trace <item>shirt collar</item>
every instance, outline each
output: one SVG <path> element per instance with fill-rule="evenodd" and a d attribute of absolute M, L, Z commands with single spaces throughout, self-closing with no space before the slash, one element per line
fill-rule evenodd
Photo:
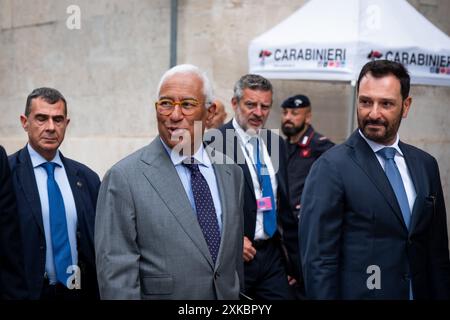
<path fill-rule="evenodd" d="M 63 167 L 63 164 L 60 155 L 59 149 L 58 149 L 54 158 L 50 161 L 48 161 L 43 157 L 36 151 L 32 147 L 28 142 L 27 147 L 29 153 L 33 167 L 34 168 L 35 168 L 47 162 L 53 162 L 57 164 L 61 167 Z"/>
<path fill-rule="evenodd" d="M 233 126 L 236 131 L 238 136 L 244 144 L 245 145 L 248 143 L 251 138 L 255 137 L 256 136 L 252 135 L 249 134 L 245 131 L 243 129 L 239 124 L 236 119 L 237 118 L 233 118 L 232 123 Z"/>
<path fill-rule="evenodd" d="M 198 164 L 210 168 L 212 165 L 211 161 L 205 149 L 204 148 L 203 143 L 198 149 L 193 156 L 193 157 Z M 189 156 L 181 155 L 176 152 L 172 152 L 172 149 L 167 146 L 164 141 L 160 138 L 161 142 L 169 156 L 174 166 L 181 165 L 182 163 Z"/>
<path fill-rule="evenodd" d="M 392 145 L 388 146 L 380 144 L 369 139 L 364 136 L 364 135 L 359 128 L 358 131 L 362 138 L 367 142 L 370 147 L 375 153 L 382 149 L 382 148 L 389 147 L 395 148 L 398 153 L 402 156 L 403 156 L 403 154 L 398 144 L 399 142 L 399 136 L 397 132 L 396 139 Z"/>

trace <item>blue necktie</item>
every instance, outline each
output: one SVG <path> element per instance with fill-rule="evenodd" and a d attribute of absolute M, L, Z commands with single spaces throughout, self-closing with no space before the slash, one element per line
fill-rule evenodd
<path fill-rule="evenodd" d="M 54 171 L 57 164 L 52 162 L 47 162 L 42 164 L 46 171 L 48 176 L 47 183 L 49 206 L 49 214 L 51 238 L 53 250 L 53 254 L 57 280 L 66 287 L 67 285 L 67 279 L 71 275 L 67 273 L 67 268 L 72 265 L 71 250 L 69 241 L 65 209 L 62 195 L 54 176 Z"/>
<path fill-rule="evenodd" d="M 407 196 L 401 175 L 397 166 L 394 160 L 394 157 L 396 153 L 396 149 L 391 147 L 386 147 L 378 151 L 377 151 L 385 160 L 385 172 L 392 187 L 394 191 L 401 210 L 404 221 L 408 229 L 410 228 L 411 213 Z"/>
<path fill-rule="evenodd" d="M 195 205 L 197 213 L 197 218 L 211 255 L 215 265 L 219 250 L 221 237 L 215 209 L 213 199 L 208 185 L 206 180 L 200 171 L 198 165 L 193 163 L 193 159 L 191 159 L 191 164 L 183 163 L 189 170 L 191 174 L 191 186 L 194 198 Z"/>
<path fill-rule="evenodd" d="M 411 213 L 407 196 L 401 175 L 397 166 L 394 159 L 396 153 L 396 149 L 392 147 L 386 147 L 377 151 L 385 160 L 385 172 L 391 185 L 393 189 L 400 207 L 404 221 L 408 229 L 408 231 L 410 227 Z M 412 286 L 412 282 L 410 280 L 409 287 L 409 299 L 413 300 Z"/>
<path fill-rule="evenodd" d="M 256 162 L 256 170 L 262 193 L 262 197 L 270 197 L 272 206 L 272 210 L 265 210 L 263 214 L 263 218 L 264 232 L 271 238 L 275 232 L 277 227 L 276 214 L 276 205 L 271 182 L 270 176 L 266 164 L 261 164 L 261 155 L 259 139 L 254 137 L 250 139 L 250 143 L 253 145 L 253 149 L 255 154 Z"/>

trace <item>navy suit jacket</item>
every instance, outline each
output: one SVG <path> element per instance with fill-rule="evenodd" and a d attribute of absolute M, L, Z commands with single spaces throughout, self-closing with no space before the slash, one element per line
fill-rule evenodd
<path fill-rule="evenodd" d="M 29 152 L 26 147 L 9 157 L 10 166 L 12 171 L 13 183 L 16 194 L 18 211 L 23 242 L 25 268 L 28 287 L 31 299 L 39 299 L 41 294 L 44 282 L 46 251 L 46 243 L 39 194 Z M 86 166 L 70 159 L 66 158 L 60 153 L 73 194 L 77 212 L 77 237 L 78 265 L 81 270 L 81 297 L 86 298 L 98 298 L 98 289 L 96 276 L 94 246 L 94 228 L 96 203 L 100 182 L 98 175 Z"/>
<path fill-rule="evenodd" d="M 402 151 L 417 194 L 412 212 L 410 230 L 406 227 L 394 192 L 375 154 L 356 130 L 346 142 L 329 150 L 316 161 L 307 179 L 301 203 L 299 235 L 301 255 L 307 297 L 314 299 L 409 299 L 409 285 L 411 279 L 414 299 L 450 299 L 450 268 L 445 207 L 437 162 L 432 156 L 421 150 L 405 143 L 399 142 L 399 146 Z M 369 284 L 375 284 L 375 274 L 379 274 L 380 287 L 375 289 Z M 374 272 L 375 268 L 380 272 Z"/>
<path fill-rule="evenodd" d="M 0 299 L 21 299 L 26 298 L 26 287 L 24 275 L 22 245 L 20 235 L 20 231 L 16 208 L 16 203 L 7 156 L 4 149 L 0 145 Z"/>
<path fill-rule="evenodd" d="M 267 139 L 262 135 L 270 156 L 275 163 L 272 151 L 277 152 L 277 157 L 279 157 L 279 164 L 276 176 L 278 185 L 276 198 L 277 204 L 277 213 L 278 225 L 282 230 L 282 238 L 283 244 L 287 251 L 289 260 L 288 265 L 288 273 L 298 279 L 299 273 L 298 228 L 298 224 L 289 203 L 289 199 L 287 181 L 287 163 L 285 143 L 281 137 L 268 130 Z M 245 178 L 244 193 L 244 235 L 253 242 L 254 238 L 256 225 L 256 214 L 257 210 L 255 193 L 251 175 L 237 137 L 237 132 L 227 136 L 227 130 L 235 131 L 231 121 L 219 129 L 223 136 L 223 143 L 220 147 L 224 150 L 219 150 L 235 161 L 242 169 Z M 278 144 L 279 148 L 272 148 L 272 144 L 275 140 Z M 218 148 L 218 145 L 214 145 L 213 148 Z M 279 232 L 275 237 L 280 237 Z"/>

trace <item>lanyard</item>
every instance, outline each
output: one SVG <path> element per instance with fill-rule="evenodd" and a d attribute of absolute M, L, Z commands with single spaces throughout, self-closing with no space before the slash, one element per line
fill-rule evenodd
<path fill-rule="evenodd" d="M 249 159 L 252 159 L 251 164 L 257 175 L 258 184 L 259 184 L 261 190 L 261 194 L 263 194 L 263 186 L 261 172 L 262 165 L 260 159 L 260 151 L 259 144 L 260 146 L 259 140 L 260 139 L 256 138 L 257 143 L 256 146 L 256 159 L 256 165 L 255 167 L 254 158 L 251 156 L 250 156 L 249 152 L 246 146 L 244 144 L 244 149 Z"/>

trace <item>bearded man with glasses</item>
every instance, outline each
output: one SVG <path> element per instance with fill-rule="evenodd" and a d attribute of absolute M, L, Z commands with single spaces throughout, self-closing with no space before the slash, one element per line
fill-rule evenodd
<path fill-rule="evenodd" d="M 162 77 L 157 90 L 157 100 L 155 104 L 159 135 L 149 145 L 120 161 L 108 171 L 102 183 L 98 201 L 95 237 L 100 294 L 102 299 L 238 299 L 243 279 L 243 262 L 242 258 L 243 238 L 243 175 L 238 165 L 213 163 L 210 147 L 204 147 L 203 138 L 206 122 L 216 113 L 210 82 L 203 72 L 193 65 L 179 65 L 167 71 Z M 223 158 L 221 163 L 232 163 Z M 216 149 L 214 159 L 218 159 Z"/>

